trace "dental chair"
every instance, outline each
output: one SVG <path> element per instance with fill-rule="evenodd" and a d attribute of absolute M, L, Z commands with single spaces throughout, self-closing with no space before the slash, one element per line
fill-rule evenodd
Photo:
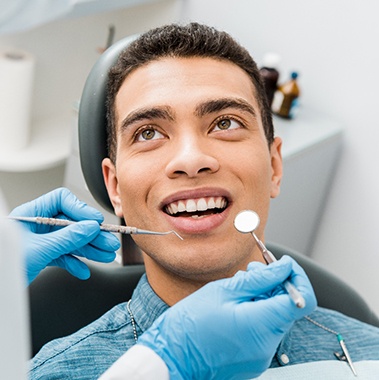
<path fill-rule="evenodd" d="M 34 356 L 44 344 L 53 339 L 71 334 L 92 322 L 116 305 L 129 300 L 133 291 L 144 271 L 144 264 L 122 266 L 114 264 L 108 265 L 96 265 L 91 266 L 91 278 L 85 281 L 79 280 L 60 268 L 54 267 L 46 268 L 29 287 L 32 340 L 32 352 Z M 319 306 L 335 310 L 362 321 L 379 327 L 379 320 L 362 297 L 355 290 L 338 278 L 307 257 L 295 251 L 283 246 L 268 242 L 266 247 L 279 259 L 284 255 L 288 255 L 294 258 L 303 268 L 310 279 L 317 297 Z"/>
<path fill-rule="evenodd" d="M 140 253 L 130 236 L 122 235 L 123 266 L 114 264 L 104 265 L 97 264 L 90 265 L 91 275 L 89 280 L 83 281 L 76 279 L 60 268 L 50 267 L 45 269 L 29 287 L 32 342 L 32 355 L 34 356 L 44 344 L 53 339 L 71 334 L 95 320 L 118 303 L 128 301 L 144 270 Z M 81 99 L 79 111 L 79 142 L 82 171 L 88 187 L 95 200 L 106 209 L 113 211 L 102 176 L 101 163 L 103 158 L 107 157 L 105 95 L 108 70 L 115 62 L 121 50 L 127 46 L 134 37 L 130 37 L 120 41 L 108 49 L 100 58 L 89 75 Z M 362 321 L 379 327 L 379 320 L 361 296 L 351 287 L 307 257 L 286 247 L 267 242 L 268 247 L 279 260 L 282 255 L 290 255 L 304 268 L 312 283 L 320 306 L 335 310 Z"/>

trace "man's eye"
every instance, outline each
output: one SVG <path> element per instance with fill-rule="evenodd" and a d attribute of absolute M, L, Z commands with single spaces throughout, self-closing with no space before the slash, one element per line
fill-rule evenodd
<path fill-rule="evenodd" d="M 239 128 L 241 127 L 240 123 L 235 120 L 228 118 L 227 118 L 217 121 L 213 130 L 216 131 L 223 130 L 227 130 Z"/>
<path fill-rule="evenodd" d="M 148 141 L 153 140 L 160 139 L 164 137 L 161 133 L 154 129 L 155 128 L 149 127 L 151 128 L 145 128 L 137 133 L 136 136 L 136 141 Z"/>

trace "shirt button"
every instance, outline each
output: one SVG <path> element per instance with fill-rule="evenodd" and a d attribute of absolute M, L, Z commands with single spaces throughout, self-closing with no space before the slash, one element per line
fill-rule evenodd
<path fill-rule="evenodd" d="M 284 365 L 288 364 L 290 362 L 289 358 L 286 354 L 282 354 L 280 357 L 281 360 Z"/>

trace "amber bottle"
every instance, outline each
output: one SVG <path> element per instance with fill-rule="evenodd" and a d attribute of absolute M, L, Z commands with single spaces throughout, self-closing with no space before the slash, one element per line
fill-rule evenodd
<path fill-rule="evenodd" d="M 292 72 L 290 80 L 280 85 L 275 93 L 272 105 L 272 111 L 277 115 L 286 118 L 295 118 L 298 108 L 298 104 L 300 93 L 300 91 L 297 80 L 298 76 L 298 72 Z"/>

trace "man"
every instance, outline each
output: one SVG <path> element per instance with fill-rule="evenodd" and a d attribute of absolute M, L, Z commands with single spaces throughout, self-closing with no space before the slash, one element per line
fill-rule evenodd
<path fill-rule="evenodd" d="M 260 215 L 261 223 L 256 233 L 263 241 L 270 200 L 279 194 L 282 174 L 281 140 L 273 135 L 272 121 L 257 67 L 250 55 L 225 33 L 197 24 L 183 26 L 173 25 L 150 31 L 129 46 L 110 73 L 108 93 L 109 157 L 103 161 L 103 172 L 109 195 L 117 215 L 125 218 L 127 224 L 153 230 L 174 230 L 183 237 L 183 242 L 173 235 L 144 237 L 136 236 L 135 240 L 143 252 L 147 276 L 142 278 L 130 302 L 115 308 L 95 323 L 70 337 L 47 345 L 34 360 L 31 372 L 32 378 L 43 378 L 47 373 L 58 378 L 74 372 L 74 378 L 90 378 L 111 363 L 120 353 L 136 343 L 152 347 L 144 339 L 154 333 L 156 351 L 163 359 L 167 359 L 165 349 L 167 341 L 160 338 L 159 331 L 176 330 L 186 321 L 186 314 L 174 312 L 194 296 L 199 302 L 199 309 L 206 309 L 213 297 L 222 299 L 221 305 L 230 306 L 230 294 L 208 291 L 219 279 L 227 278 L 225 287 L 238 291 L 234 280 L 260 269 L 264 261 L 252 237 L 238 233 L 233 226 L 233 220 L 240 210 L 251 209 Z M 297 284 L 308 304 L 303 314 L 291 303 L 289 297 L 272 288 L 250 297 L 248 305 L 255 308 L 249 315 L 260 326 L 250 333 L 247 339 L 251 348 L 250 356 L 241 351 L 235 351 L 233 356 L 241 355 L 242 367 L 237 376 L 244 378 L 257 376 L 267 368 L 319 360 L 332 360 L 340 347 L 332 331 L 343 332 L 354 360 L 378 359 L 379 331 L 367 326 L 363 332 L 362 324 L 330 311 L 316 310 L 311 319 L 300 319 L 287 334 L 292 322 L 311 312 L 315 304 L 304 280 Z M 227 366 L 230 351 L 222 369 L 213 370 L 213 362 L 196 354 L 196 346 L 189 340 L 188 345 L 174 340 L 178 355 L 166 361 L 172 378 L 229 378 L 234 375 Z M 224 344 L 220 344 L 217 355 L 222 356 L 230 343 L 246 338 L 240 332 L 236 322 Z M 267 314 L 265 320 L 268 324 L 264 328 L 258 310 L 271 302 L 272 306 L 283 302 L 281 309 Z M 209 336 L 216 336 L 223 328 L 223 320 L 216 319 Z M 302 278 L 301 272 L 293 265 L 291 281 Z M 166 314 L 176 317 L 167 319 L 170 323 L 158 324 Z M 190 315 L 197 312 L 196 308 L 182 307 Z M 283 319 L 287 322 L 278 328 L 278 319 Z M 311 337 L 312 351 L 304 335 Z M 194 362 L 192 370 L 187 363 Z"/>

